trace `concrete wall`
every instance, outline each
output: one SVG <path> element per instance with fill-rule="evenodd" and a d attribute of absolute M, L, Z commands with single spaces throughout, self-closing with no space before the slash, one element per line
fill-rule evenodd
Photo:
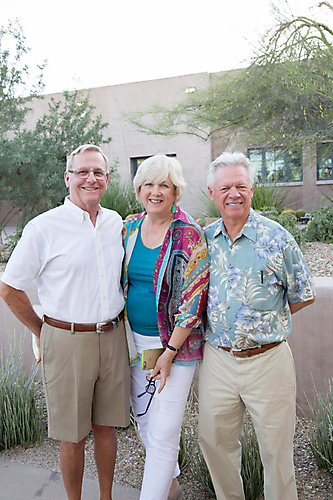
<path fill-rule="evenodd" d="M 303 410 L 308 417 L 310 414 L 309 407 L 304 392 L 311 402 L 313 399 L 313 382 L 318 392 L 326 392 L 325 381 L 327 382 L 333 378 L 333 364 L 332 360 L 333 344 L 333 308 L 332 304 L 333 290 L 333 278 L 316 277 L 314 279 L 316 290 L 316 302 L 310 306 L 293 315 L 293 323 L 292 332 L 289 339 L 289 343 L 292 350 L 295 362 L 297 379 L 297 402 L 299 406 L 298 413 L 301 417 Z"/>
<path fill-rule="evenodd" d="M 303 392 L 312 400 L 313 396 L 313 380 L 318 392 L 325 392 L 325 382 L 333 378 L 333 371 L 332 355 L 333 349 L 333 337 L 332 333 L 333 317 L 332 299 L 333 293 L 333 278 L 319 278 L 315 279 L 317 298 L 315 303 L 293 315 L 293 328 L 289 339 L 289 343 L 293 352 L 295 362 L 297 379 L 297 393 L 298 413 L 301 417 L 304 411 L 306 416 L 310 416 L 309 406 Z M 0 343 L 6 349 L 8 345 L 8 332 L 14 332 L 17 343 L 21 334 L 25 334 L 24 355 L 24 368 L 28 373 L 35 362 L 31 347 L 31 333 L 22 326 L 7 307 L 0 299 Z M 36 289 L 35 282 L 29 288 L 27 292 L 33 304 L 39 304 Z"/>

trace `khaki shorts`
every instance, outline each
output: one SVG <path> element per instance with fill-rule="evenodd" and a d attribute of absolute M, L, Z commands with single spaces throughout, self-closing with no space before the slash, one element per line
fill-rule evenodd
<path fill-rule="evenodd" d="M 123 320 L 116 329 L 103 333 L 89 332 L 77 332 L 73 334 L 69 331 L 53 327 L 44 323 L 41 334 L 41 348 L 43 381 L 48 413 L 48 433 L 50 437 L 58 440 L 77 443 L 87 436 L 92 428 L 92 424 L 107 426 L 129 426 L 130 390 L 130 372 L 128 351 Z"/>

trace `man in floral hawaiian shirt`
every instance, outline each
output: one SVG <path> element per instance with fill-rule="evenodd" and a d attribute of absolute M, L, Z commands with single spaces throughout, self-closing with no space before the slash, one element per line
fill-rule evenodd
<path fill-rule="evenodd" d="M 241 452 L 240 439 L 245 408 L 250 413 L 258 437 L 265 478 L 265 500 L 297 500 L 293 461 L 293 442 L 295 415 L 296 385 L 293 358 L 286 340 L 291 330 L 291 314 L 314 302 L 315 298 L 313 282 L 302 254 L 293 237 L 279 224 L 258 214 L 251 209 L 253 190 L 254 170 L 248 159 L 241 153 L 224 153 L 211 164 L 207 179 L 210 197 L 220 211 L 222 218 L 205 228 L 211 262 L 210 283 L 208 303 L 208 324 L 203 362 L 200 369 L 199 390 L 200 410 L 199 441 L 209 468 L 218 500 L 244 499 L 241 475 Z"/>

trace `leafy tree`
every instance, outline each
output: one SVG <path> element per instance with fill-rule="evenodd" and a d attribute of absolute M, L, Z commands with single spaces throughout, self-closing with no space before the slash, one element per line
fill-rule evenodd
<path fill-rule="evenodd" d="M 205 140 L 223 136 L 226 145 L 230 139 L 255 146 L 280 147 L 290 148 L 319 141 L 329 141 L 333 139 L 333 50 L 332 46 L 333 30 L 327 25 L 304 16 L 287 17 L 275 9 L 276 26 L 264 36 L 258 49 L 247 69 L 227 73 L 213 81 L 210 87 L 186 94 L 186 98 L 169 109 L 155 104 L 147 111 L 126 117 L 147 133 L 162 135 L 190 134 Z M 329 2 L 321 2 L 320 7 L 328 10 L 331 16 L 333 8 Z"/>
<path fill-rule="evenodd" d="M 89 93 L 77 91 L 64 93 L 59 100 L 52 98 L 48 104 L 48 112 L 39 117 L 32 128 L 28 128 L 26 122 L 30 110 L 29 105 L 43 88 L 41 78 L 26 97 L 21 95 L 26 89 L 28 70 L 27 66 L 21 64 L 22 59 L 27 51 L 21 27 L 16 23 L 10 25 L 8 29 L 2 29 L 0 36 L 0 183 L 0 207 L 9 206 L 0 225 L 2 229 L 20 211 L 22 225 L 37 214 L 61 203 L 67 191 L 63 179 L 67 155 L 80 144 L 87 143 L 101 144 L 109 142 L 112 138 L 104 138 L 103 133 L 108 124 L 103 122 L 100 115 L 96 116 L 94 107 L 89 102 Z M 9 49 L 3 49 L 6 37 L 15 42 L 14 56 L 12 58 Z"/>

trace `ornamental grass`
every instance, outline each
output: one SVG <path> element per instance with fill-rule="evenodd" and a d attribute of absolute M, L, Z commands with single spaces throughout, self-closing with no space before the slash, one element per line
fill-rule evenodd
<path fill-rule="evenodd" d="M 8 449 L 20 445 L 26 448 L 35 443 L 40 443 L 43 430 L 43 424 L 42 420 L 43 410 L 42 405 L 38 403 L 37 393 L 40 387 L 40 382 L 36 382 L 37 367 L 31 371 L 30 375 L 26 375 L 23 371 L 23 337 L 20 341 L 19 352 L 16 356 L 16 347 L 14 336 L 11 336 L 8 351 L 4 353 L 1 346 L 0 355 L 0 449 Z"/>
<path fill-rule="evenodd" d="M 311 404 L 307 398 L 307 400 L 311 410 L 313 420 L 310 424 L 310 431 L 309 436 L 311 449 L 313 453 L 316 464 L 320 470 L 327 470 L 333 477 L 333 403 L 332 380 L 325 384 L 326 386 L 326 393 L 322 394 L 318 392 L 314 384 L 314 400 Z"/>

